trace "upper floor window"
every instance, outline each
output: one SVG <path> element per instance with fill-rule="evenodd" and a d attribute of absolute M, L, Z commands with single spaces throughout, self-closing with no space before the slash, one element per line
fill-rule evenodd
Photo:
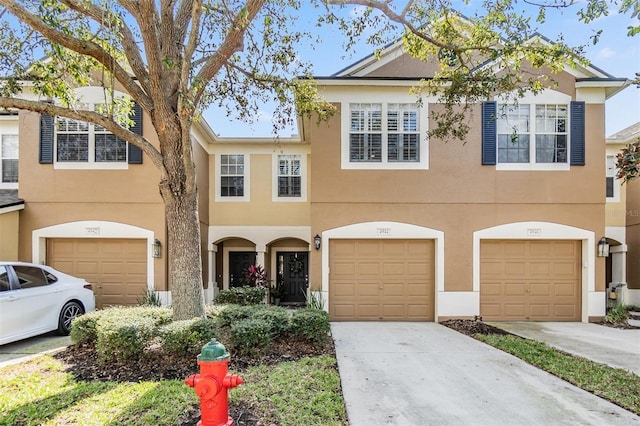
<path fill-rule="evenodd" d="M 498 135 L 498 163 L 567 163 L 569 146 L 568 135 L 568 106 L 552 104 L 535 105 L 531 104 L 521 104 L 519 105 L 504 105 L 498 107 L 497 131 Z"/>
<path fill-rule="evenodd" d="M 56 162 L 112 163 L 127 163 L 127 142 L 117 137 L 100 125 L 70 119 L 63 117 L 56 117 Z"/>
<path fill-rule="evenodd" d="M 19 157 L 18 153 L 19 149 L 18 139 L 18 135 L 2 134 L 0 142 L 0 155 L 1 163 L 0 161 L 1 180 L 2 184 L 18 184 L 18 163 Z"/>
<path fill-rule="evenodd" d="M 302 202 L 306 201 L 306 165 L 307 153 L 301 154 L 273 154 L 272 166 L 274 170 L 272 184 L 272 201 L 277 202 Z"/>
<path fill-rule="evenodd" d="M 415 162 L 419 161 L 419 139 L 420 135 L 418 109 L 415 104 L 350 104 L 350 121 L 349 142 L 350 162 Z"/>
<path fill-rule="evenodd" d="M 390 103 L 350 103 L 348 111 L 343 117 L 343 125 L 344 131 L 342 164 L 343 168 L 360 169 L 427 169 L 426 128 L 426 112 L 415 103 Z"/>
<path fill-rule="evenodd" d="M 302 182 L 301 167 L 301 155 L 278 155 L 278 197 L 301 197 L 302 190 L 301 189 Z"/>
<path fill-rule="evenodd" d="M 224 155 L 224 154 L 220 156 L 220 191 L 219 193 L 222 198 L 241 198 L 245 197 L 245 155 Z"/>
<path fill-rule="evenodd" d="M 43 113 L 40 118 L 40 131 L 39 160 L 40 164 L 53 164 L 56 169 L 127 169 L 129 164 L 143 164 L 142 149 L 121 139 L 100 125 L 72 119 L 60 116 L 56 117 Z M 105 96 L 105 92 L 101 87 L 93 86 L 86 86 L 73 91 L 78 100 L 78 107 L 82 110 L 92 109 L 98 112 L 106 112 L 105 106 L 115 100 L 119 103 L 126 95 L 119 92 L 112 93 L 113 97 Z M 129 112 L 119 111 L 116 107 L 116 114 L 122 114 L 122 117 L 115 116 L 116 122 L 123 123 L 127 121 L 131 121 L 130 131 L 138 135 L 143 135 L 143 115 L 142 108 L 134 102 Z M 123 116 L 128 113 L 128 117 Z"/>
<path fill-rule="evenodd" d="M 613 155 L 607 155 L 606 160 L 606 195 L 607 201 L 612 201 L 614 202 L 619 201 L 619 196 L 620 184 L 616 182 L 616 176 L 617 172 L 616 165 L 616 157 Z"/>

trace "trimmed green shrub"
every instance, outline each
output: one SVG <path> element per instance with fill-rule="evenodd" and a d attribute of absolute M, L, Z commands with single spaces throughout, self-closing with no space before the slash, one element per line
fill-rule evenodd
<path fill-rule="evenodd" d="M 231 304 L 229 305 L 225 305 L 219 312 L 216 318 L 216 321 L 219 327 L 224 328 L 229 328 L 234 324 L 242 320 L 247 319 L 251 317 L 255 311 L 257 305 L 248 306 Z"/>
<path fill-rule="evenodd" d="M 265 288 L 257 287 L 241 286 L 243 287 L 234 287 L 227 290 L 222 290 L 216 298 L 215 302 L 221 304 L 255 305 L 263 303 L 266 293 Z"/>
<path fill-rule="evenodd" d="M 221 304 L 207 304 L 209 305 L 205 305 L 205 316 L 210 319 L 217 319 L 221 312 L 226 309 L 227 305 Z"/>
<path fill-rule="evenodd" d="M 232 325 L 229 331 L 229 337 L 231 348 L 238 353 L 249 355 L 256 355 L 270 346 L 272 339 L 270 326 L 262 320 L 256 319 L 244 319 Z"/>
<path fill-rule="evenodd" d="M 290 311 L 285 308 L 278 306 L 266 305 L 256 306 L 254 311 L 250 313 L 252 319 L 263 321 L 269 326 L 270 332 L 273 337 L 277 337 L 287 333 L 290 327 L 290 320 L 291 316 Z"/>
<path fill-rule="evenodd" d="M 157 334 L 159 327 L 171 321 L 172 313 L 169 308 L 149 307 L 115 307 L 99 311 L 99 316 L 96 327 L 96 348 L 99 362 L 104 362 L 108 360 L 124 360 L 135 359 L 142 355 L 145 347 Z"/>
<path fill-rule="evenodd" d="M 94 311 L 78 317 L 72 321 L 70 335 L 71 341 L 76 345 L 95 345 L 97 338 L 97 333 L 96 331 L 97 323 L 103 311 Z"/>
<path fill-rule="evenodd" d="M 294 311 L 291 319 L 289 332 L 293 335 L 301 337 L 316 343 L 322 343 L 327 339 L 330 328 L 329 318 L 326 311 L 312 308 L 307 308 Z"/>
<path fill-rule="evenodd" d="M 176 321 L 162 326 L 159 330 L 159 334 L 162 340 L 162 349 L 168 352 L 180 355 L 196 355 L 200 353 L 203 346 L 213 338 L 217 336 L 218 331 L 214 320 L 207 318 L 196 318 L 191 320 Z"/>

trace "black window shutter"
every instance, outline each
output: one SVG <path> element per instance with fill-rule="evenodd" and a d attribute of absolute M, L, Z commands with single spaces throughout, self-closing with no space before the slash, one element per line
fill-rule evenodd
<path fill-rule="evenodd" d="M 53 164 L 54 146 L 54 117 L 48 114 L 42 113 L 40 116 L 40 133 L 39 156 L 39 164 Z"/>
<path fill-rule="evenodd" d="M 142 117 L 143 119 L 142 108 L 136 103 L 134 103 L 133 110 L 134 114 L 133 117 L 134 125 L 129 129 L 133 132 L 139 135 L 142 135 Z M 142 154 L 142 150 L 136 146 L 129 143 L 128 146 L 128 164 L 143 164 Z"/>
<path fill-rule="evenodd" d="M 494 101 L 488 101 L 483 103 L 482 108 L 482 165 L 496 165 L 496 156 L 497 128 L 496 124 L 497 116 L 497 103 Z"/>
<path fill-rule="evenodd" d="M 583 166 L 585 165 L 585 102 L 577 101 L 572 101 L 570 104 L 570 152 L 570 165 Z"/>

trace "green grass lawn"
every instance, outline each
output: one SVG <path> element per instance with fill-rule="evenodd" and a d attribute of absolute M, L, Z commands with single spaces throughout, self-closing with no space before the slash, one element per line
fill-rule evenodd
<path fill-rule="evenodd" d="M 62 364 L 50 356 L 45 355 L 24 363 L 0 368 L 0 425 L 146 425 L 180 425 L 198 406 L 198 400 L 193 390 L 179 380 L 150 381 L 135 383 L 107 382 L 86 382 L 76 381 L 71 374 L 64 371 Z M 346 414 L 340 388 L 340 381 L 335 359 L 329 355 L 282 363 L 275 366 L 249 368 L 241 373 L 246 383 L 230 391 L 230 402 L 241 402 L 261 418 L 280 425 L 347 425 Z"/>
<path fill-rule="evenodd" d="M 610 401 L 640 416 L 640 377 L 626 370 L 614 368 L 579 357 L 571 355 L 542 343 L 512 335 L 482 334 L 474 334 L 475 338 L 488 344 L 511 354 L 535 366 L 594 394 Z"/>

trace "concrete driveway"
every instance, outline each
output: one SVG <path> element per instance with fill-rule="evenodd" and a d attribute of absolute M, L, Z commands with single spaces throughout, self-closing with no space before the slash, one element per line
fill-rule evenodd
<path fill-rule="evenodd" d="M 553 425 L 640 425 L 640 417 L 538 369 L 514 357 L 436 323 L 345 322 L 331 324 L 347 411 L 351 426 L 393 425 L 476 425 L 480 426 Z"/>
<path fill-rule="evenodd" d="M 11 364 L 21 362 L 31 357 L 47 352 L 61 349 L 71 344 L 71 340 L 69 336 L 59 336 L 54 332 L 41 335 L 0 346 L 0 367 Z"/>
<path fill-rule="evenodd" d="M 640 329 L 618 329 L 591 323 L 559 322 L 503 322 L 491 324 L 518 336 L 547 343 L 551 346 L 571 354 L 614 367 L 628 370 L 640 376 Z"/>

